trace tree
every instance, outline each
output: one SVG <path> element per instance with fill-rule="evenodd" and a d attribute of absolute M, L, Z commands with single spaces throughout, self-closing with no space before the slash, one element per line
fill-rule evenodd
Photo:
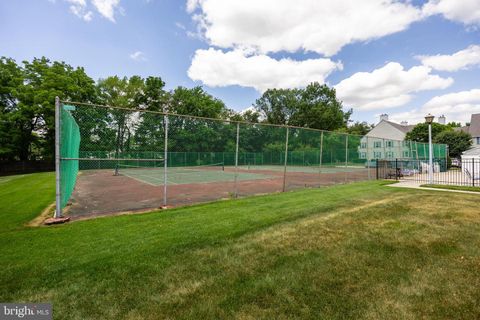
<path fill-rule="evenodd" d="M 459 131 L 443 131 L 436 135 L 434 139 L 435 143 L 447 144 L 449 147 L 449 156 L 453 158 L 459 158 L 463 152 L 467 150 L 471 147 L 472 143 L 472 139 L 471 135 L 465 132 Z"/>
<path fill-rule="evenodd" d="M 114 76 L 103 79 L 100 79 L 97 85 L 98 94 L 100 103 L 127 109 L 139 109 L 141 103 L 146 101 L 144 96 L 145 88 L 145 82 L 143 78 L 136 76 L 119 78 L 118 76 Z M 117 158 L 121 152 L 129 151 L 132 143 L 132 135 L 135 130 L 136 120 L 133 114 L 127 111 L 113 108 L 110 112 L 116 125 L 115 153 Z"/>
<path fill-rule="evenodd" d="M 2 57 L 0 60 L 0 159 L 4 159 L 9 160 L 14 159 L 19 152 L 18 148 L 21 135 L 21 129 L 15 122 L 15 114 L 18 102 L 16 98 L 16 91 L 19 86 L 23 84 L 24 78 L 22 70 L 13 59 Z"/>
<path fill-rule="evenodd" d="M 267 89 L 259 99 L 257 99 L 253 106 L 261 116 L 267 123 L 284 125 L 291 124 L 290 120 L 293 116 L 295 111 L 299 109 L 300 93 L 300 89 Z"/>
<path fill-rule="evenodd" d="M 223 102 L 216 98 L 205 92 L 202 87 L 195 87 L 191 89 L 183 87 L 177 87 L 171 94 L 168 111 L 172 113 L 212 118 L 226 118 L 228 111 Z"/>
<path fill-rule="evenodd" d="M 461 127 L 461 123 L 459 122 L 450 122 L 445 125 L 451 128 L 456 128 Z"/>
<path fill-rule="evenodd" d="M 357 121 L 352 125 L 348 126 L 345 131 L 346 132 L 353 135 L 357 135 L 362 136 L 366 135 L 369 131 L 373 129 L 374 125 L 373 124 L 369 124 L 366 122 L 361 122 Z"/>
<path fill-rule="evenodd" d="M 83 68 L 74 68 L 63 62 L 52 62 L 44 57 L 39 59 L 35 58 L 32 62 L 24 61 L 22 66 L 17 66 L 13 59 L 1 58 L 0 69 L 0 81 L 2 117 L 8 122 L 7 128 L 9 139 L 14 144 L 13 157 L 22 160 L 32 159 L 38 156 L 48 159 L 53 159 L 55 130 L 55 109 L 54 102 L 57 95 L 63 100 L 71 100 L 89 102 L 95 98 L 94 80 L 87 76 Z M 0 149 L 4 149 L 3 142 Z M 6 130 L 5 126 L 0 130 Z M 8 145 L 5 150 L 9 149 Z"/>
<path fill-rule="evenodd" d="M 140 114 L 141 121 L 136 131 L 135 138 L 135 142 L 139 149 L 146 151 L 162 150 L 164 145 L 164 134 L 165 136 L 163 116 L 156 113 L 144 112 Z M 164 89 L 165 83 L 160 77 L 148 77 L 145 81 L 144 93 L 140 97 L 141 104 L 140 108 L 150 111 L 155 111 L 157 112 L 166 110 L 171 95 Z"/>
<path fill-rule="evenodd" d="M 336 99 L 336 93 L 334 88 L 330 88 L 326 85 L 321 85 L 315 81 L 301 91 L 301 95 L 300 112 L 295 113 L 291 124 L 296 126 L 327 130 L 331 130 L 332 131 L 346 126 L 352 113 L 352 110 L 344 111 L 341 102 Z"/>
<path fill-rule="evenodd" d="M 406 138 L 406 140 L 416 141 L 419 142 L 428 143 L 429 138 L 428 129 L 428 124 L 426 123 L 420 123 L 415 126 L 411 131 L 407 133 Z M 432 123 L 432 139 L 433 139 L 440 133 L 444 131 L 450 131 L 454 130 L 451 127 L 437 123 Z"/>
<path fill-rule="evenodd" d="M 313 128 L 327 130 L 335 130 L 346 126 L 351 115 L 351 110 L 347 111 L 343 111 L 341 102 L 336 99 L 335 89 L 317 83 L 313 83 L 302 89 L 269 89 L 255 102 L 254 107 L 260 115 L 267 123 L 288 125 Z"/>
<path fill-rule="evenodd" d="M 185 152 L 202 151 L 206 152 L 213 151 L 219 152 L 226 151 L 227 145 L 231 148 L 232 144 L 228 141 L 233 141 L 235 127 L 231 125 L 218 121 L 197 118 L 175 117 L 169 117 L 169 149 L 173 151 Z M 170 99 L 168 105 L 168 111 L 171 113 L 217 119 L 228 119 L 231 114 L 231 110 L 227 109 L 223 102 L 207 93 L 200 87 L 195 87 L 191 89 L 181 87 L 177 87 L 170 95 Z"/>

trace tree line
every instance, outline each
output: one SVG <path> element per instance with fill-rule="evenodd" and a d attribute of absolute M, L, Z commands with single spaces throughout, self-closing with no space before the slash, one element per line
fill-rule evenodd
<path fill-rule="evenodd" d="M 314 82 L 302 89 L 269 89 L 253 103 L 251 110 L 240 113 L 228 108 L 223 101 L 210 95 L 201 87 L 187 88 L 180 86 L 172 90 L 165 90 L 165 83 L 160 77 L 152 76 L 144 78 L 139 76 L 123 77 L 111 76 L 94 81 L 82 67 L 74 67 L 64 62 L 50 60 L 44 57 L 18 63 L 13 58 L 1 57 L 0 62 L 0 160 L 30 160 L 41 159 L 50 160 L 54 158 L 55 117 L 54 97 L 59 96 L 61 100 L 117 106 L 134 110 L 166 111 L 173 113 L 218 119 L 289 125 L 364 135 L 372 128 L 366 123 L 350 124 L 351 110 L 344 111 L 342 104 L 336 97 L 335 89 Z M 118 124 L 115 130 L 111 128 L 101 128 L 101 122 L 82 123 L 82 127 L 109 135 L 102 138 L 108 141 L 119 138 L 123 141 L 121 145 L 128 147 L 127 139 L 150 139 L 161 130 L 154 131 L 155 127 L 160 125 L 156 118 L 143 118 L 143 127 L 137 128 L 135 137 L 129 137 L 128 125 L 120 123 L 126 120 L 118 113 L 113 120 Z M 182 125 L 177 125 L 177 132 L 180 138 L 183 133 Z M 85 119 L 94 119 L 93 114 L 84 114 Z M 195 148 L 193 144 L 182 148 Z M 259 132 L 249 132 L 252 137 Z M 200 132 L 199 138 L 208 133 Z M 209 145 L 204 148 L 209 150 L 213 147 Z M 272 145 L 270 149 L 280 148 Z M 215 134 L 213 128 L 209 134 Z M 179 138 L 177 144 L 182 143 Z"/>

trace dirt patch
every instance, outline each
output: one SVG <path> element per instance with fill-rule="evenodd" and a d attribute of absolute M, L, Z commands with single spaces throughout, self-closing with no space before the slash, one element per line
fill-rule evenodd
<path fill-rule="evenodd" d="M 28 223 L 27 224 L 28 227 L 35 227 L 42 226 L 47 219 L 52 217 L 55 209 L 55 202 L 51 204 L 41 212 L 41 214 Z"/>

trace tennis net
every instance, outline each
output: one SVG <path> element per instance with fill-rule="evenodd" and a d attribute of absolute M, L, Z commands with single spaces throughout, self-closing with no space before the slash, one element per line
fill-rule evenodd
<path fill-rule="evenodd" d="M 142 174 L 159 174 L 163 175 L 164 171 L 164 161 L 159 162 L 154 166 L 150 166 L 140 164 L 141 165 L 124 164 L 122 163 L 117 165 L 116 172 L 118 174 L 133 174 L 137 173 Z M 196 172 L 225 171 L 225 167 L 224 163 L 217 163 L 211 164 L 194 166 L 172 167 L 168 167 L 168 175 L 185 173 L 186 174 L 190 174 Z M 134 162 L 137 160 L 131 160 Z"/>

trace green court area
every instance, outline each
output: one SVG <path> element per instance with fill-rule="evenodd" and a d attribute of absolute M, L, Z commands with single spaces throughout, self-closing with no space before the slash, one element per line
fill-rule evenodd
<path fill-rule="evenodd" d="M 236 173 L 235 171 L 225 170 L 224 165 L 213 165 L 211 166 L 185 167 L 173 167 L 167 168 L 167 184 L 172 185 L 201 183 L 220 182 L 234 182 Z M 164 184 L 164 167 L 119 167 L 119 174 L 123 175 L 150 185 L 158 186 Z M 237 176 L 237 181 L 256 180 L 261 180 L 275 178 L 275 176 L 246 172 L 238 171 Z"/>
<path fill-rule="evenodd" d="M 367 169 L 363 166 L 321 166 L 317 165 L 313 166 L 297 166 L 287 165 L 287 172 L 306 173 L 330 173 L 353 172 L 357 172 Z M 252 170 L 275 171 L 284 171 L 284 165 L 246 165 L 238 167 L 242 170 Z"/>

